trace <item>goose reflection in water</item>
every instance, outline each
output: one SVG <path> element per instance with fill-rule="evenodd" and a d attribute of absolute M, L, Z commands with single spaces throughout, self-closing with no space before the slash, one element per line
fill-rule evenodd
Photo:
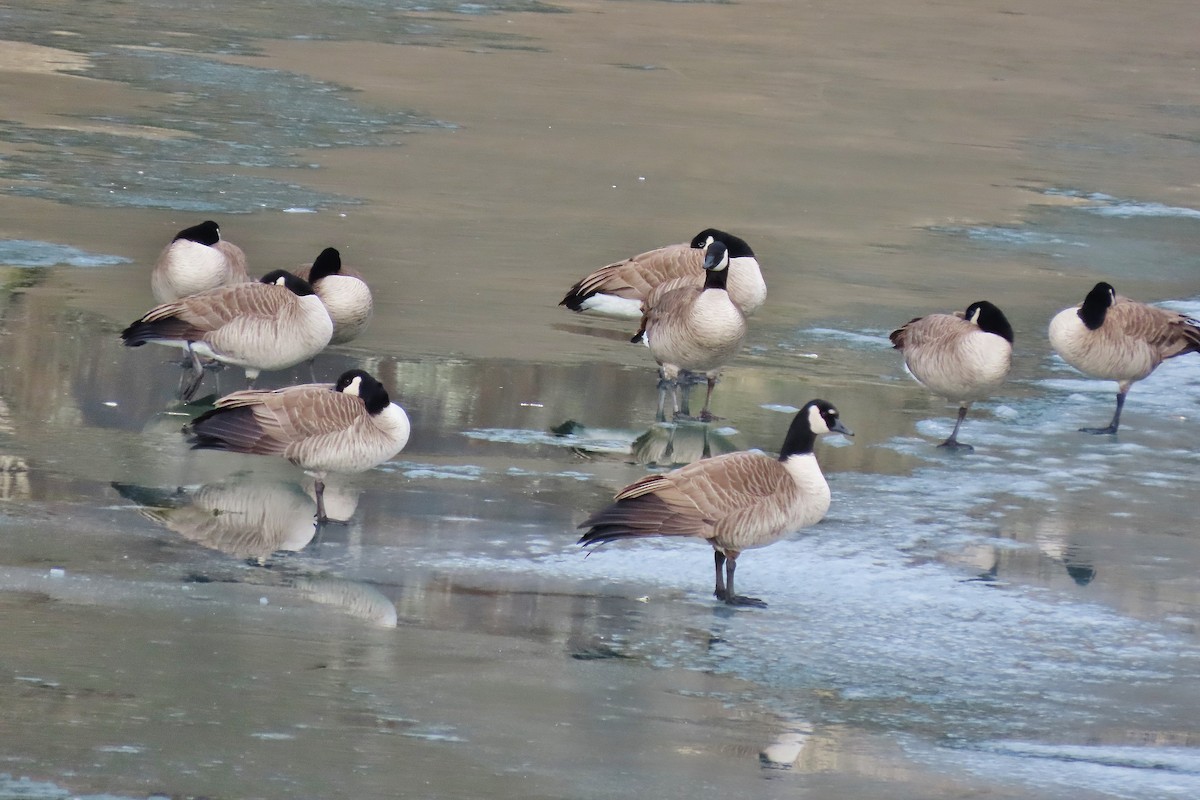
<path fill-rule="evenodd" d="M 278 552 L 304 550 L 318 533 L 314 487 L 282 482 L 232 481 L 205 485 L 191 491 L 184 489 L 167 490 L 114 483 L 114 488 L 124 497 L 137 503 L 140 514 L 197 544 L 239 558 L 262 560 Z M 294 590 L 308 601 L 335 607 L 349 615 L 383 627 L 396 627 L 398 616 L 395 605 L 383 592 L 369 584 L 322 574 L 299 572 L 286 567 L 240 574 L 236 581 Z M 327 482 L 326 499 L 330 512 L 352 515 L 357 506 L 358 491 Z"/>
<path fill-rule="evenodd" d="M 657 467 L 673 467 L 686 465 L 713 456 L 735 451 L 737 447 L 727 436 L 713 429 L 710 425 L 691 422 L 682 422 L 674 424 L 657 424 L 651 427 L 634 441 L 631 447 L 631 453 L 636 463 Z"/>
<path fill-rule="evenodd" d="M 629 432 L 593 429 L 573 419 L 551 428 L 552 433 L 564 440 L 576 453 L 589 458 L 600 457 L 619 457 L 628 454 L 633 462 L 647 466 L 667 468 L 686 465 L 712 456 L 735 451 L 737 447 L 728 435 L 708 424 L 691 421 L 661 422 L 653 425 L 627 445 L 620 436 L 628 436 Z"/>
<path fill-rule="evenodd" d="M 300 551 L 310 543 L 317 534 L 316 504 L 311 490 L 293 483 L 254 481 L 230 481 L 205 485 L 193 490 L 179 489 L 169 490 L 114 483 L 114 488 L 124 497 L 137 503 L 141 514 L 192 542 L 236 557 L 262 559 L 281 551 Z M 329 509 L 337 515 L 334 519 L 348 519 L 357 506 L 358 491 L 327 483 L 326 497 Z"/>

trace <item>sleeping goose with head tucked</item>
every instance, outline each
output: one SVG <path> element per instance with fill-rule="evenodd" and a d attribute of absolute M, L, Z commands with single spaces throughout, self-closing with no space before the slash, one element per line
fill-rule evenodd
<path fill-rule="evenodd" d="M 282 456 L 314 477 L 318 520 L 325 523 L 324 480 L 329 472 L 350 473 L 366 471 L 394 457 L 407 443 L 411 427 L 404 409 L 392 401 L 383 385 L 366 371 L 355 369 L 344 372 L 334 384 L 305 384 L 272 391 L 237 391 L 218 400 L 214 409 L 196 418 L 185 430 L 194 449 L 215 449 L 251 454 Z"/>
<path fill-rule="evenodd" d="M 1097 434 L 1116 434 L 1126 396 L 1133 383 L 1147 377 L 1166 359 L 1200 351 L 1200 322 L 1176 312 L 1132 300 L 1117 294 L 1108 282 L 1098 282 L 1079 305 L 1065 309 L 1052 318 L 1049 328 L 1051 346 L 1071 366 L 1092 377 L 1118 381 L 1115 412 L 1108 426 L 1101 428 L 1080 428 L 1082 432 Z"/>
<path fill-rule="evenodd" d="M 203 377 L 202 357 L 243 368 L 251 385 L 261 371 L 285 369 L 312 358 L 329 343 L 333 332 L 333 323 L 323 303 L 307 282 L 284 270 L 276 270 L 255 282 L 217 288 L 157 306 L 126 328 L 120 336 L 126 346 L 135 347 L 150 343 L 182 348 L 190 355 L 192 362 L 192 380 L 180 389 L 181 398 L 186 401 L 193 397 Z"/>
<path fill-rule="evenodd" d="M 939 447 L 972 451 L 972 446 L 958 441 L 957 436 L 972 403 L 988 397 L 1003 384 L 1010 370 L 1013 339 L 1013 330 L 1001 310 L 988 301 L 979 301 L 969 305 L 965 311 L 952 314 L 934 314 L 912 320 L 889 335 L 895 348 L 903 352 L 906 366 L 914 377 L 933 392 L 959 404 L 957 421 L 951 435 Z"/>
<path fill-rule="evenodd" d="M 307 272 L 301 274 L 311 285 L 326 307 L 334 325 L 334 332 L 330 344 L 342 344 L 357 338 L 366 328 L 373 313 L 373 298 L 370 288 L 360 275 L 344 268 L 339 251 L 332 247 L 327 247 L 319 254 Z"/>
<path fill-rule="evenodd" d="M 778 459 L 756 451 L 741 451 L 707 458 L 667 473 L 648 476 L 620 490 L 612 504 L 594 513 L 578 527 L 588 529 L 578 544 L 597 546 L 623 539 L 664 536 L 700 538 L 714 547 L 715 597 L 730 605 L 766 606 L 761 600 L 736 594 L 733 581 L 737 560 L 743 550 L 768 546 L 790 533 L 817 523 L 825 516 L 831 501 L 830 490 L 813 453 L 818 435 L 833 432 L 851 435 L 833 405 L 820 399 L 810 401 L 797 413 L 787 432 Z"/>
<path fill-rule="evenodd" d="M 240 247 L 222 238 L 216 222 L 209 220 L 179 231 L 159 255 L 151 275 L 151 289 L 157 302 L 164 303 L 221 286 L 245 283 L 251 280 L 247 273 L 245 254 Z"/>

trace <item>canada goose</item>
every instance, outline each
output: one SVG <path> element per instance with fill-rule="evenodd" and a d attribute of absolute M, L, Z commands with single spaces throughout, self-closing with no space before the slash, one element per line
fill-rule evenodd
<path fill-rule="evenodd" d="M 715 571 L 714 597 L 731 605 L 766 606 L 761 600 L 735 594 L 734 575 L 737 558 L 743 550 L 771 545 L 786 534 L 814 524 L 824 517 L 830 505 L 830 490 L 813 453 L 816 436 L 830 431 L 850 435 L 832 404 L 817 398 L 800 409 L 790 425 L 777 460 L 758 451 L 741 451 L 707 458 L 664 474 L 652 474 L 622 489 L 610 505 L 592 514 L 580 527 L 589 529 L 578 541 L 582 546 L 599 545 L 622 539 L 655 536 L 687 536 L 707 540 L 714 549 Z"/>
<path fill-rule="evenodd" d="M 245 253 L 236 245 L 221 238 L 217 222 L 209 220 L 192 227 L 179 231 L 171 242 L 161 252 L 152 271 L 151 282 L 152 293 L 158 303 L 165 303 L 222 286 L 248 282 L 252 279 L 247 275 Z"/>
<path fill-rule="evenodd" d="M 157 306 L 124 330 L 120 336 L 126 346 L 137 347 L 149 342 L 183 348 L 192 358 L 193 378 L 180 392 L 183 400 L 191 400 L 203 377 L 200 356 L 243 367 L 251 386 L 260 371 L 285 369 L 315 356 L 329 343 L 333 330 L 333 323 L 324 305 L 308 283 L 288 272 L 277 270 L 263 277 L 260 282 L 221 287 Z"/>
<path fill-rule="evenodd" d="M 729 293 L 734 302 L 747 317 L 759 309 L 765 300 L 767 291 L 758 262 L 750 246 L 741 238 L 712 227 L 699 232 L 688 244 L 674 244 L 643 253 L 598 269 L 575 284 L 559 304 L 573 311 L 585 312 L 616 318 L 637 319 L 642 316 L 642 302 L 653 288 L 659 284 L 673 279 L 683 279 L 696 286 L 702 286 L 705 279 L 703 266 L 705 249 L 712 241 L 720 241 L 727 247 L 730 259 Z"/>
<path fill-rule="evenodd" d="M 330 344 L 341 344 L 353 340 L 365 330 L 372 316 L 373 300 L 370 288 L 360 276 L 344 269 L 339 251 L 329 246 L 321 252 L 306 273 L 301 273 L 301 277 L 307 280 L 325 305 L 334 324 L 334 333 Z"/>
<path fill-rule="evenodd" d="M 324 480 L 328 472 L 362 472 L 386 461 L 401 451 L 408 441 L 410 430 L 409 418 L 400 406 L 391 402 L 384 386 L 367 372 L 355 369 L 344 372 L 334 384 L 305 384 L 272 391 L 238 391 L 219 399 L 214 409 L 196 418 L 185 430 L 194 449 L 216 449 L 242 453 L 282 456 L 314 477 L 318 522 L 328 522 L 324 502 Z"/>
<path fill-rule="evenodd" d="M 1052 318 L 1049 327 L 1049 339 L 1055 351 L 1070 365 L 1089 376 L 1118 381 L 1115 413 L 1109 425 L 1103 428 L 1081 428 L 1082 433 L 1113 434 L 1117 432 L 1126 395 L 1133 383 L 1148 377 L 1163 360 L 1188 353 L 1200 352 L 1200 322 L 1184 315 L 1117 295 L 1114 288 L 1106 282 L 1098 282 L 1080 305 L 1065 309 Z"/>
<path fill-rule="evenodd" d="M 730 260 L 727 248 L 722 241 L 714 241 L 707 246 L 704 263 L 705 282 L 699 286 L 684 286 L 654 297 L 654 305 L 645 308 L 643 325 L 647 345 L 660 367 L 660 396 L 658 416 L 663 420 L 665 393 L 668 388 L 673 392 L 675 414 L 680 416 L 679 377 L 681 371 L 705 375 L 707 382 L 707 395 L 699 419 L 706 421 L 716 419 L 709 410 L 712 393 L 722 366 L 738 352 L 746 333 L 745 316 L 731 300 L 726 289 Z"/>
<path fill-rule="evenodd" d="M 958 417 L 952 433 L 939 447 L 972 451 L 974 447 L 957 441 L 957 435 L 972 402 L 985 398 L 1002 385 L 1010 370 L 1013 338 L 1012 328 L 999 308 L 987 301 L 979 301 L 969 305 L 965 311 L 952 314 L 934 314 L 914 319 L 891 333 L 889 337 L 895 348 L 903 352 L 906 365 L 914 377 L 933 392 L 959 404 Z"/>

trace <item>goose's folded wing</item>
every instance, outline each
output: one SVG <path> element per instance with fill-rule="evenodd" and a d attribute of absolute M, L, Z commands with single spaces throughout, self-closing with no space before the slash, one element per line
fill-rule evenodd
<path fill-rule="evenodd" d="M 694 273 L 699 275 L 702 271 L 703 251 L 684 244 L 676 244 L 643 253 L 626 260 L 605 266 L 588 275 L 572 288 L 571 294 L 582 297 L 601 292 L 631 299 L 645 298 L 653 288 L 664 281 Z"/>

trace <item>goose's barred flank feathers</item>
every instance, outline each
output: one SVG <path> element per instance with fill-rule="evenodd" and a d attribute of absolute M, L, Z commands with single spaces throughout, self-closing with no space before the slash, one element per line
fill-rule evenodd
<path fill-rule="evenodd" d="M 194 449 L 206 449 L 265 455 L 281 455 L 287 447 L 284 443 L 271 438 L 257 418 L 251 405 L 226 404 L 198 416 L 184 431 L 190 435 L 188 441 Z"/>

